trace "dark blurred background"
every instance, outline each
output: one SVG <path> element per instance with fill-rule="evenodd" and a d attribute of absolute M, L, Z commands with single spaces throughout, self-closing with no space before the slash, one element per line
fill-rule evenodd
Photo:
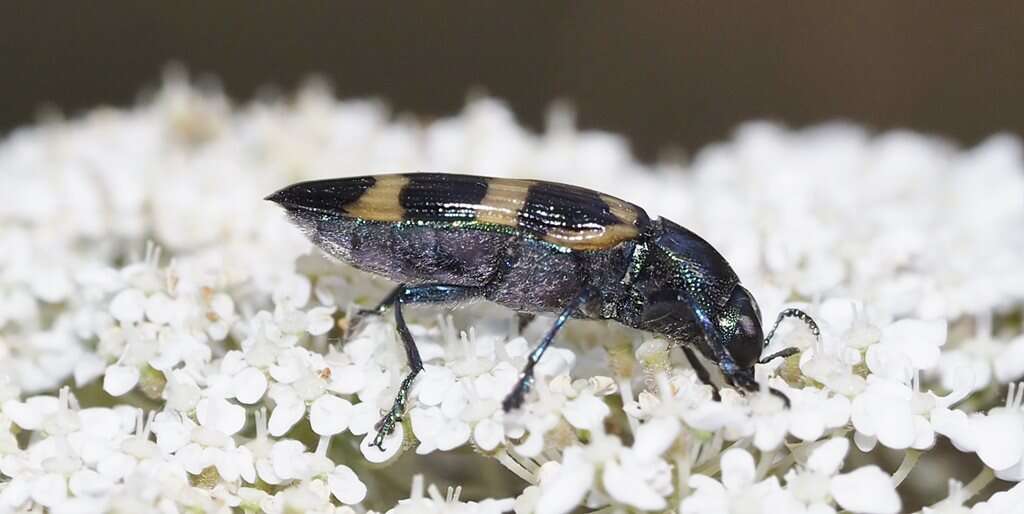
<path fill-rule="evenodd" d="M 194 74 L 216 74 L 233 97 L 246 100 L 268 83 L 288 90 L 315 72 L 329 79 L 340 96 L 372 96 L 384 99 L 397 109 L 430 116 L 449 114 L 461 108 L 469 91 L 482 90 L 507 100 L 523 122 L 538 128 L 552 99 L 570 99 L 578 110 L 580 126 L 624 133 L 641 156 L 650 160 L 667 148 L 690 150 L 727 136 L 739 121 L 763 117 L 798 126 L 835 119 L 850 119 L 880 130 L 901 127 L 936 133 L 968 145 L 993 132 L 1024 130 L 1024 8 L 1017 2 L 683 2 L 612 3 L 598 2 L 499 4 L 490 2 L 443 3 L 213 2 L 206 3 L 113 1 L 89 3 L 5 2 L 0 8 L 0 63 L 0 131 L 32 121 L 42 105 L 54 105 L 71 114 L 98 104 L 130 105 L 143 87 L 156 85 L 167 62 L 181 62 Z"/>

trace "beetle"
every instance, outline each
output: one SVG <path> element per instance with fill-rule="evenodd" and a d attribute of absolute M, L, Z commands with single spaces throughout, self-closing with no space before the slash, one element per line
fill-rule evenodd
<path fill-rule="evenodd" d="M 526 314 L 558 313 L 554 323 L 530 354 L 516 384 L 503 402 L 505 412 L 520 407 L 534 380 L 534 369 L 562 326 L 571 318 L 612 320 L 668 339 L 679 346 L 702 382 L 710 385 L 717 399 L 718 390 L 696 353 L 717 364 L 726 382 L 744 391 L 758 391 L 753 365 L 795 353 L 792 347 L 762 358 L 762 353 L 782 320 L 791 316 L 803 320 L 817 337 L 819 330 L 812 318 L 798 309 L 782 310 L 767 338 L 763 337 L 760 308 L 728 263 L 714 247 L 691 231 L 665 218 L 650 218 L 642 208 L 612 196 L 584 188 L 553 182 L 438 173 L 407 173 L 297 182 L 266 197 L 285 209 L 289 217 L 315 245 L 337 259 L 400 284 L 368 313 L 382 314 L 390 307 L 411 368 L 399 387 L 393 406 L 380 420 L 373 445 L 379 447 L 402 418 L 413 381 L 424 366 L 401 309 L 406 304 L 448 304 L 482 298 Z"/>

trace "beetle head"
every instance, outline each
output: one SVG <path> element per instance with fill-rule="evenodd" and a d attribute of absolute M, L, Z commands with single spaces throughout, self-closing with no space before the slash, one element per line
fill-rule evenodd
<path fill-rule="evenodd" d="M 728 302 L 722 310 L 717 323 L 722 344 L 731 357 L 734 365 L 740 370 L 751 370 L 760 357 L 764 344 L 760 310 L 749 290 L 738 284 L 734 287 Z"/>

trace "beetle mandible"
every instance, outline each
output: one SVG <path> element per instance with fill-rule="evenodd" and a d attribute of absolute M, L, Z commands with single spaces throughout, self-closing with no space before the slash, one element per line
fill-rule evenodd
<path fill-rule="evenodd" d="M 453 303 L 481 297 L 523 313 L 559 313 L 553 325 L 531 353 L 517 383 L 502 404 L 506 411 L 520 407 L 533 382 L 534 368 L 568 318 L 608 319 L 665 337 L 679 346 L 700 379 L 718 392 L 694 350 L 718 365 L 727 383 L 746 391 L 758 391 L 753 365 L 795 354 L 795 347 L 761 358 L 781 320 L 791 316 L 803 320 L 817 337 L 819 328 L 808 315 L 797 309 L 782 310 L 767 338 L 763 337 L 761 314 L 757 303 L 719 252 L 699 236 L 666 218 L 651 219 L 642 208 L 609 195 L 576 186 L 550 182 L 435 173 L 414 173 L 367 176 L 299 182 L 266 197 L 285 208 L 290 218 L 318 247 L 337 259 L 400 283 L 370 314 L 393 308 L 398 333 L 407 353 L 410 373 L 403 379 L 393 405 L 378 423 L 374 445 L 380 447 L 402 417 L 413 381 L 424 366 L 402 313 L 402 305 L 424 303 Z"/>

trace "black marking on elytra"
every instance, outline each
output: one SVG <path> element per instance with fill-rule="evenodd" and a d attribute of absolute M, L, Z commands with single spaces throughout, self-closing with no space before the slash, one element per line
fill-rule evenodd
<path fill-rule="evenodd" d="M 339 214 L 344 214 L 344 206 L 356 201 L 377 182 L 371 175 L 362 177 L 308 181 L 298 183 L 284 188 L 264 198 L 273 201 L 290 210 L 300 209 L 322 213 Z"/>
<path fill-rule="evenodd" d="M 568 185 L 547 182 L 535 184 L 530 188 L 524 205 L 518 214 L 518 227 L 541 236 L 553 229 L 588 231 L 617 224 L 621 221 L 611 212 L 609 207 L 595 191 Z"/>
<path fill-rule="evenodd" d="M 486 178 L 474 176 L 427 173 L 407 174 L 410 182 L 401 190 L 399 202 L 404 210 L 404 219 L 409 221 L 446 222 L 473 221 L 476 216 L 476 208 L 487 193 L 488 183 Z"/>

